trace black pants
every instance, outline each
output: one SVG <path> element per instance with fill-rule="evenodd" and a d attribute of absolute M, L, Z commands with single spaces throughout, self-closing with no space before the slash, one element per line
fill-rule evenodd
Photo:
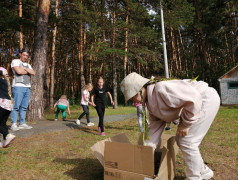
<path fill-rule="evenodd" d="M 3 138 L 6 139 L 6 135 L 7 136 L 9 132 L 8 133 L 8 128 L 6 124 L 6 123 L 11 112 L 12 111 L 9 111 L 0 107 L 0 133 L 3 134 Z"/>
<path fill-rule="evenodd" d="M 87 124 L 88 123 L 90 122 L 89 117 L 89 110 L 88 105 L 83 105 L 81 104 L 82 107 L 84 112 L 80 115 L 78 119 L 80 120 L 86 113 Z"/>
<path fill-rule="evenodd" d="M 101 128 L 101 132 L 104 132 L 104 127 L 103 122 L 104 124 L 104 118 L 105 106 L 106 105 L 100 103 L 96 104 L 96 108 L 95 106 L 98 115 L 99 117 L 99 122 L 98 127 L 100 127 Z"/>

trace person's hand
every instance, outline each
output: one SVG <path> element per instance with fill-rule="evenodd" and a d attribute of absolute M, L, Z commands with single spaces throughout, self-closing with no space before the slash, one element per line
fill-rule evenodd
<path fill-rule="evenodd" d="M 114 105 L 114 101 L 111 101 L 111 104 Z"/>
<path fill-rule="evenodd" d="M 189 127 L 184 126 L 181 122 L 178 126 L 176 134 L 178 136 L 187 136 L 188 135 Z"/>
<path fill-rule="evenodd" d="M 97 107 L 96 106 L 93 102 L 92 105 L 93 107 Z"/>

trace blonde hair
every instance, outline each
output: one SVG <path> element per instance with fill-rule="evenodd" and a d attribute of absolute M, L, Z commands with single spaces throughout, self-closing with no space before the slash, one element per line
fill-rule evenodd
<path fill-rule="evenodd" d="M 85 85 L 83 89 L 84 90 L 86 90 L 91 87 L 93 90 L 93 85 L 90 83 L 89 83 Z"/>
<path fill-rule="evenodd" d="M 100 75 L 97 79 L 97 83 L 99 80 L 103 80 L 104 83 L 104 78 L 101 76 Z"/>

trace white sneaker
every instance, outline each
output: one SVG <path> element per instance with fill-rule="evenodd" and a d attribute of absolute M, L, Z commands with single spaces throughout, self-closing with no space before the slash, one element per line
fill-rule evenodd
<path fill-rule="evenodd" d="M 94 123 L 90 122 L 86 125 L 89 126 L 94 126 Z"/>
<path fill-rule="evenodd" d="M 59 119 L 54 119 L 54 121 L 57 121 Z"/>
<path fill-rule="evenodd" d="M 19 124 L 19 129 L 29 129 L 33 128 L 33 127 L 26 124 L 21 124 L 20 126 Z"/>
<path fill-rule="evenodd" d="M 206 165 L 204 165 L 204 168 L 201 172 L 201 176 L 203 180 L 207 180 L 213 177 L 214 175 L 213 171 Z"/>
<path fill-rule="evenodd" d="M 3 142 L 0 142 L 0 148 L 4 147 L 3 146 Z"/>
<path fill-rule="evenodd" d="M 80 125 L 80 120 L 78 118 L 76 121 L 77 126 L 78 125 Z"/>
<path fill-rule="evenodd" d="M 20 130 L 16 123 L 14 123 L 11 125 L 11 129 L 12 131 L 16 131 Z"/>
<path fill-rule="evenodd" d="M 3 143 L 3 147 L 5 148 L 9 146 L 12 141 L 13 143 L 13 141 L 16 137 L 16 136 L 12 134 L 8 134 L 6 137 L 6 139 Z"/>

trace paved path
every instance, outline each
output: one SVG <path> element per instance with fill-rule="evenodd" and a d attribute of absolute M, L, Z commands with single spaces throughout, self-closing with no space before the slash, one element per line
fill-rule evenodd
<path fill-rule="evenodd" d="M 33 128 L 28 130 L 21 130 L 14 132 L 13 132 L 16 136 L 21 137 L 29 137 L 34 134 L 38 134 L 48 132 L 53 132 L 66 130 L 71 129 L 78 129 L 79 127 L 75 122 L 75 120 L 70 120 L 64 121 L 60 120 L 56 121 L 44 120 L 46 121 L 37 121 L 37 123 L 30 126 L 33 126 Z M 104 118 L 104 122 L 110 122 L 122 120 L 132 118 L 136 118 L 136 114 L 123 114 L 119 115 L 115 115 L 105 116 Z M 91 117 L 90 120 L 95 123 L 96 127 L 98 123 L 98 117 Z M 79 126 L 86 126 L 86 119 L 83 118 L 81 121 L 81 125 Z"/>

